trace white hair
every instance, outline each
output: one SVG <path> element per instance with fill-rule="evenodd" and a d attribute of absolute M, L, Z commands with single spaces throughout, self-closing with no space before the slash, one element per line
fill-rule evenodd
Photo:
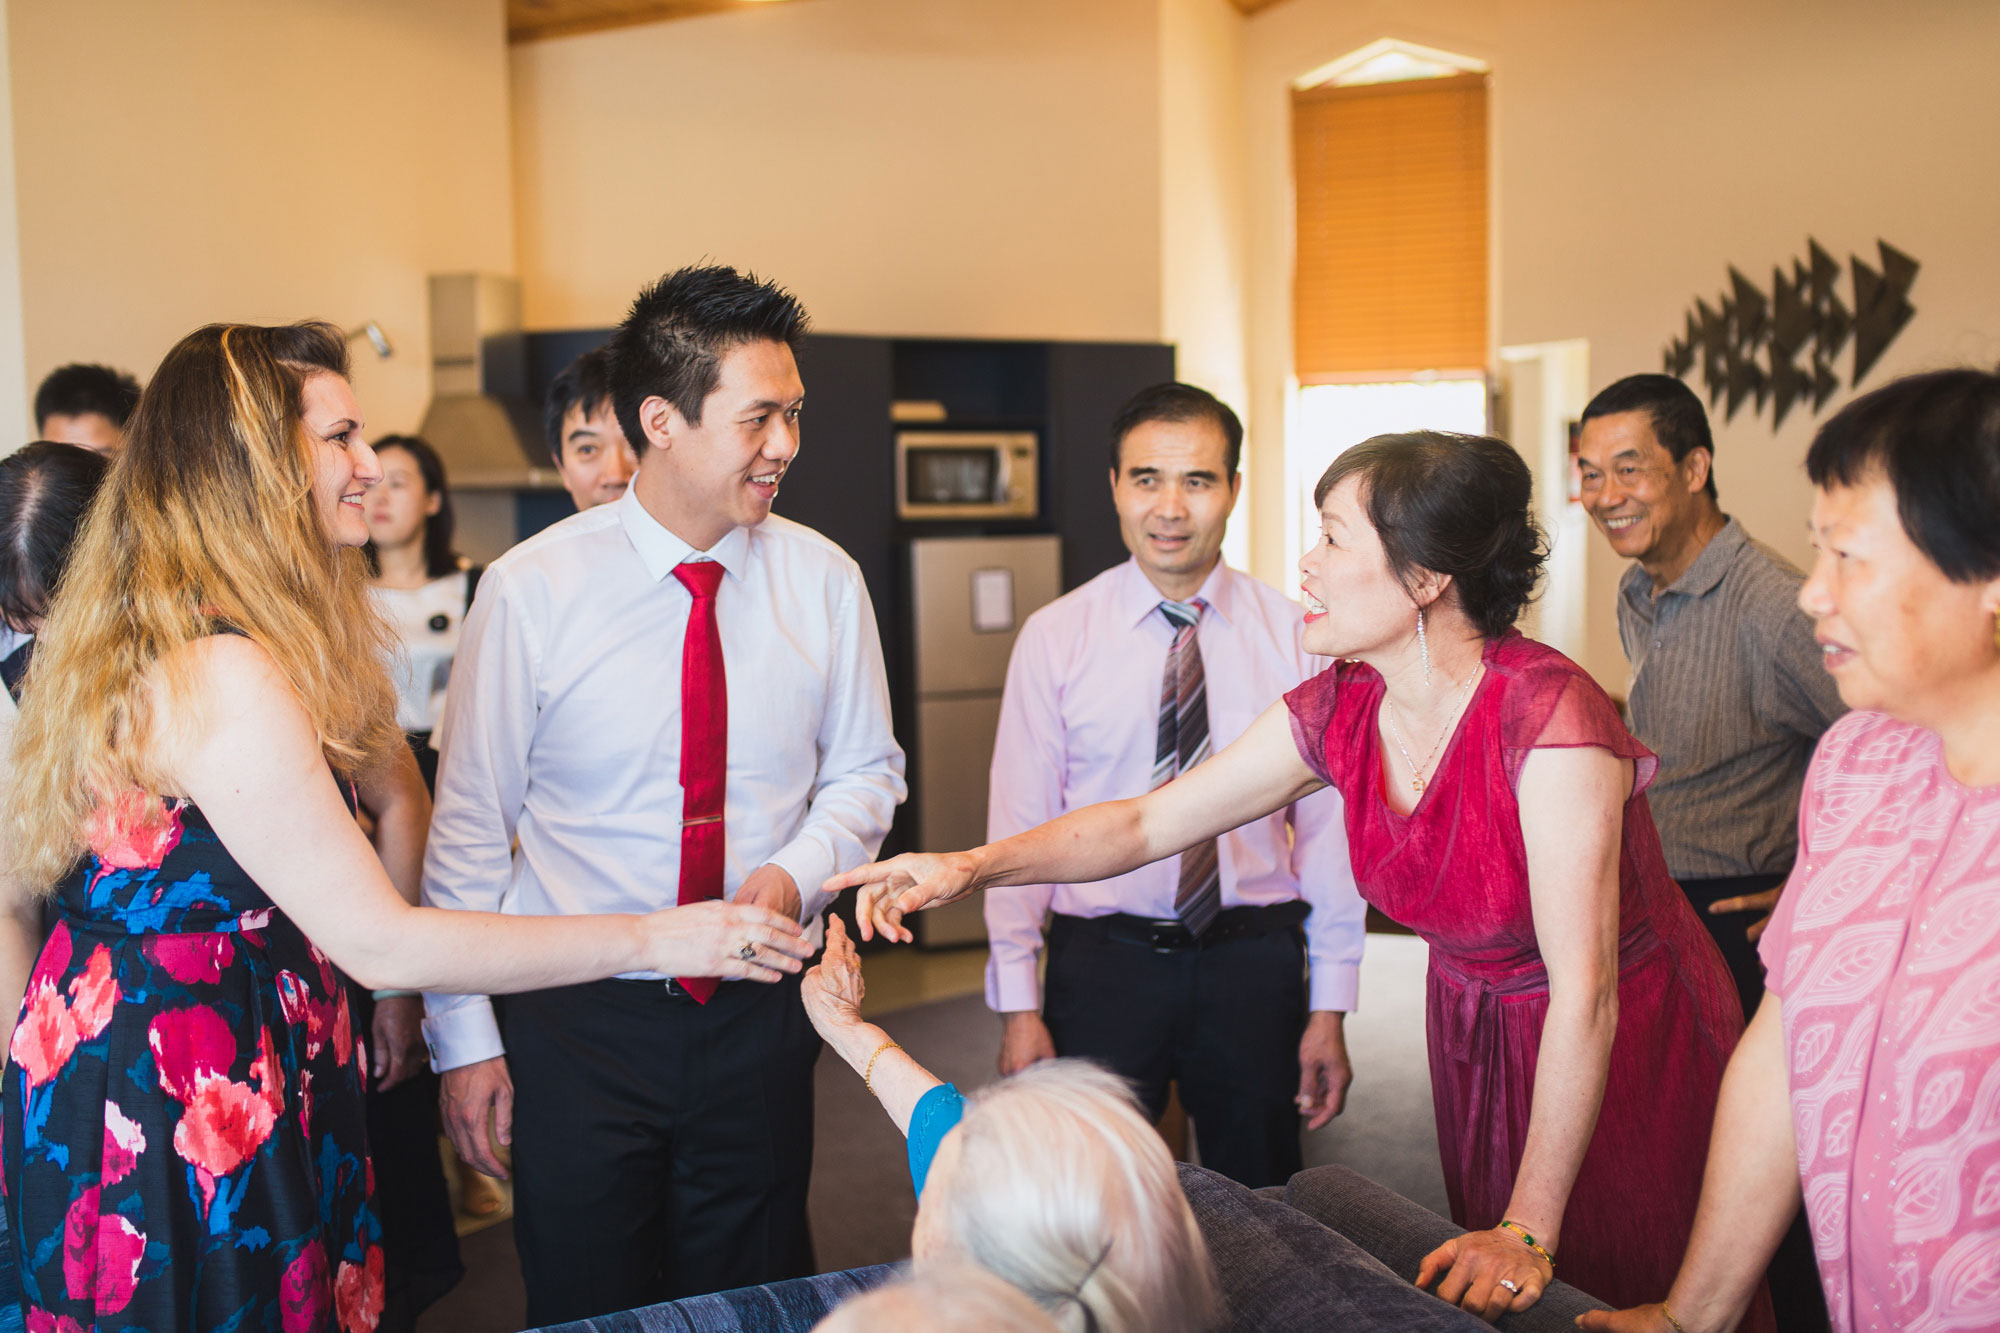
<path fill-rule="evenodd" d="M 940 1261 L 845 1301 L 816 1327 L 817 1333 L 1059 1333 L 1059 1327 L 1034 1301 L 993 1274 L 969 1264 Z"/>
<path fill-rule="evenodd" d="M 1171 1155 L 1121 1079 L 1087 1061 L 1051 1059 L 973 1094 L 953 1137 L 959 1138 L 958 1161 L 938 1199 L 927 1198 L 947 1253 L 985 1268 L 1032 1297 L 1070 1333 L 1193 1333 L 1209 1326 L 1219 1309 L 1206 1247 L 1180 1185 Z"/>

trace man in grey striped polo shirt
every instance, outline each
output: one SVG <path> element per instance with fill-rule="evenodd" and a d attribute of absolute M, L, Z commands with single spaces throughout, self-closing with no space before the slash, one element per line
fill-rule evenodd
<path fill-rule="evenodd" d="M 1624 378 L 1600 392 L 1584 410 L 1580 450 L 1582 501 L 1616 553 L 1636 562 L 1621 579 L 1617 624 L 1632 671 L 1627 714 L 1635 735 L 1662 757 L 1649 798 L 1670 868 L 1723 951 L 1749 1016 L 1763 993 L 1763 973 L 1754 946 L 1795 857 L 1798 800 L 1808 760 L 1820 735 L 1844 710 L 1797 597 L 1804 575 L 1774 550 L 1755 540 L 1720 509 L 1712 472 L 1713 438 L 1700 400 L 1682 380 L 1662 374 Z"/>

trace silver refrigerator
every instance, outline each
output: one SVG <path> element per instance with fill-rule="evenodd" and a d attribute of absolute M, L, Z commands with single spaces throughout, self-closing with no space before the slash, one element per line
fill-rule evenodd
<path fill-rule="evenodd" d="M 917 847 L 926 851 L 957 851 L 985 842 L 990 766 L 1007 667 L 1019 627 L 1029 614 L 1060 595 L 1060 538 L 1050 535 L 1008 537 L 944 537 L 910 542 L 910 584 L 916 689 L 914 794 L 918 802 Z M 977 897 L 917 914 L 910 923 L 919 944 L 929 947 L 982 943 L 986 938 L 982 904 Z"/>

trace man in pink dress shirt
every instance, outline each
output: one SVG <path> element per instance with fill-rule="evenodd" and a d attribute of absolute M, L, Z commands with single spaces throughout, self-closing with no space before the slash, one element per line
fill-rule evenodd
<path fill-rule="evenodd" d="M 1329 789 L 1217 840 L 1220 900 L 1195 911 L 1182 867 L 1194 851 L 1101 883 L 999 887 L 984 895 L 990 939 L 987 1003 L 1004 1016 L 1003 1075 L 1056 1055 L 1094 1058 L 1132 1081 L 1155 1119 L 1164 1109 L 1171 1080 L 1194 1122 L 1202 1163 L 1253 1187 L 1282 1183 L 1301 1167 L 1300 1114 L 1316 1129 L 1340 1112 L 1350 1078 L 1342 1020 L 1356 1002 L 1365 910 L 1353 884 L 1338 794 Z M 997 841 L 1091 802 L 1138 796 L 1172 775 L 1174 756 L 1162 759 L 1162 681 L 1177 643 L 1177 615 L 1193 623 L 1198 657 L 1194 714 L 1206 692 L 1206 740 L 1193 760 L 1233 742 L 1259 713 L 1324 664 L 1302 650 L 1299 606 L 1220 560 L 1221 541 L 1238 493 L 1242 429 L 1233 411 L 1203 390 L 1172 382 L 1139 392 L 1113 422 L 1111 487 L 1130 559 L 1032 615 L 1012 652 L 993 760 L 988 835 Z M 1180 666 L 1182 709 L 1189 709 L 1188 672 Z M 1038 959 L 1048 949 L 1046 992 L 1038 981 Z"/>

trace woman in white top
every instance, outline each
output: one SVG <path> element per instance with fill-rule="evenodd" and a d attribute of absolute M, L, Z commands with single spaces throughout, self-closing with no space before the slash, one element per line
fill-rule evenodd
<path fill-rule="evenodd" d="M 371 584 L 377 604 L 396 631 L 403 648 L 391 670 L 398 697 L 398 723 L 410 737 L 427 785 L 434 788 L 438 755 L 428 742 L 438 721 L 464 618 L 480 573 L 453 550 L 454 519 L 442 460 L 429 444 L 415 436 L 391 435 L 375 448 L 384 476 L 367 491 L 363 508 L 370 539 L 366 549 L 374 574 Z"/>

